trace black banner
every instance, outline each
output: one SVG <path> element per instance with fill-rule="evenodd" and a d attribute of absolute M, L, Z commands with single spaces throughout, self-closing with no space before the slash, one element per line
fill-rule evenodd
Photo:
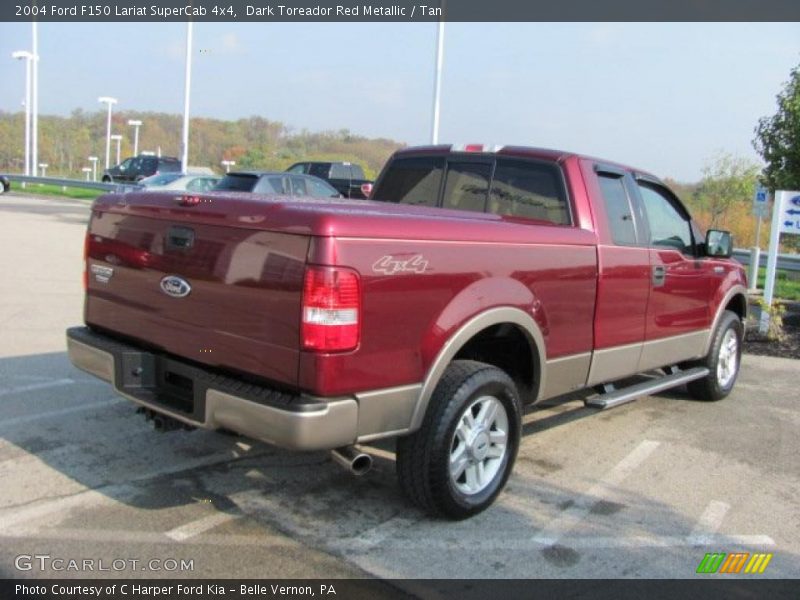
<path fill-rule="evenodd" d="M 796 0 L 572 0 L 565 2 L 546 0 L 366 0 L 54 0 L 4 0 L 0 5 L 0 21 L 85 22 L 176 22 L 184 21 L 255 22 L 279 21 L 292 22 L 314 21 L 333 22 L 428 22 L 442 20 L 454 22 L 484 22 L 605 21 L 639 22 L 672 21 L 800 21 L 800 2 Z"/>
<path fill-rule="evenodd" d="M 42 599 L 47 600 L 141 600 L 164 599 L 204 600 L 211 598 L 227 598 L 231 600 L 304 600 L 309 598 L 334 600 L 407 600 L 411 598 L 478 600 L 489 598 L 567 600 L 663 600 L 679 598 L 687 600 L 751 600 L 763 598 L 778 600 L 797 598 L 799 580 L 731 579 L 715 577 L 680 580 L 383 580 L 365 579 L 295 580 L 194 580 L 176 579 L 150 580 L 76 579 L 46 580 L 0 580 L 0 597 L 4 600 Z"/>

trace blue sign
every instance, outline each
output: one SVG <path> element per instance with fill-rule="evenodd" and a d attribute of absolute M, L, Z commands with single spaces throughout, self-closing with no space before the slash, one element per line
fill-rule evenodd
<path fill-rule="evenodd" d="M 782 192 L 781 195 L 783 200 L 782 205 L 778 209 L 780 212 L 780 232 L 788 234 L 800 234 L 800 194 L 797 192 Z"/>

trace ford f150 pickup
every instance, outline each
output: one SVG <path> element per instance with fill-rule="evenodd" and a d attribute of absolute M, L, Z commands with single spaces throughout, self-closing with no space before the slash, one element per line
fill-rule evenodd
<path fill-rule="evenodd" d="M 732 390 L 738 374 L 746 306 L 744 270 L 730 258 L 732 242 L 729 233 L 712 230 L 703 235 L 677 197 L 654 176 L 628 167 L 571 153 L 531 148 L 470 145 L 410 148 L 394 153 L 375 184 L 374 201 L 299 199 L 218 192 L 194 196 L 139 192 L 102 196 L 93 204 L 85 245 L 85 326 L 67 330 L 69 356 L 76 366 L 112 384 L 117 392 L 139 405 L 160 430 L 178 426 L 228 429 L 284 448 L 334 451 L 334 458 L 361 472 L 371 459 L 354 446 L 396 437 L 396 469 L 402 489 L 414 503 L 430 513 L 459 520 L 487 508 L 500 493 L 512 469 L 520 442 L 522 411 L 530 404 L 587 387 L 586 404 L 601 409 L 684 383 L 698 400 L 720 400 Z M 615 382 L 658 369 L 658 374 L 617 389 Z"/>

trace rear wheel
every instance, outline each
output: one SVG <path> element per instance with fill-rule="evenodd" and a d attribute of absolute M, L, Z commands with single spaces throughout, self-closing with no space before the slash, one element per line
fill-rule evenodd
<path fill-rule="evenodd" d="M 510 377 L 498 368 L 476 361 L 454 361 L 447 369 L 434 392 L 421 428 L 413 434 L 399 439 L 397 445 L 397 471 L 400 484 L 406 495 L 418 506 L 429 513 L 454 519 L 467 518 L 482 511 L 491 505 L 504 486 L 513 467 L 519 445 L 520 433 L 520 410 L 517 389 Z"/>
<path fill-rule="evenodd" d="M 710 401 L 720 400 L 728 395 L 733 388 L 738 375 L 741 357 L 743 334 L 743 324 L 736 314 L 727 310 L 723 313 L 714 335 L 709 353 L 705 358 L 693 365 L 709 368 L 709 373 L 706 377 L 688 383 L 687 388 L 691 396 L 699 400 Z"/>

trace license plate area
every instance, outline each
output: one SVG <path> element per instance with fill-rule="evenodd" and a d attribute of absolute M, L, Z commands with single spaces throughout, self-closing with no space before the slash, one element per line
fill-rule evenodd
<path fill-rule="evenodd" d="M 144 352 L 123 352 L 117 374 L 118 387 L 121 392 L 153 405 L 182 414 L 199 422 L 204 421 L 204 386 L 197 384 L 199 369 L 156 354 Z"/>

